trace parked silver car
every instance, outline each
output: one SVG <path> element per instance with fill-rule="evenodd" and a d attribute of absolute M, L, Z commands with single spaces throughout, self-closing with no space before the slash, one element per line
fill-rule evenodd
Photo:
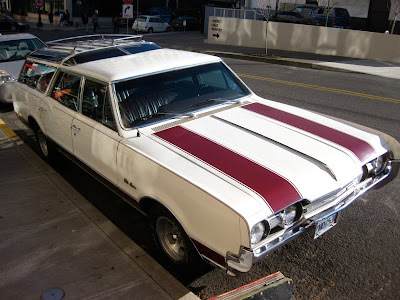
<path fill-rule="evenodd" d="M 10 84 L 18 77 L 25 60 L 25 57 L 33 51 L 40 49 L 46 46 L 46 44 L 34 35 L 30 34 L 11 34 L 9 35 L 0 35 L 0 102 L 12 103 Z"/>
<path fill-rule="evenodd" d="M 167 23 L 163 21 L 160 17 L 147 15 L 140 15 L 134 22 L 132 26 L 133 29 L 137 32 L 146 32 L 150 33 L 157 32 L 163 32 L 167 31 L 167 32 L 171 31 L 171 26 Z"/>

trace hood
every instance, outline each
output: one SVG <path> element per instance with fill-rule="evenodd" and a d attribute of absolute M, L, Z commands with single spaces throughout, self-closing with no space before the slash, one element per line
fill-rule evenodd
<path fill-rule="evenodd" d="M 0 65 L 0 70 L 3 70 L 10 74 L 16 79 L 18 78 L 21 70 L 24 64 L 25 60 L 26 59 L 21 59 L 23 60 L 18 60 L 5 62 L 1 62 Z"/>
<path fill-rule="evenodd" d="M 273 103 L 265 102 L 269 104 L 251 103 L 189 121 L 152 134 L 152 138 L 198 165 L 202 165 L 221 177 L 228 177 L 233 185 L 246 188 L 268 205 L 272 212 L 276 212 L 301 199 L 314 200 L 346 185 L 362 174 L 362 165 L 385 151 L 379 144 L 378 137 L 314 113 Z"/>

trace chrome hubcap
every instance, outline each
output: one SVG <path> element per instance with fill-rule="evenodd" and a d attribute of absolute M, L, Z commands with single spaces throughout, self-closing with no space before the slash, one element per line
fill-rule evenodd
<path fill-rule="evenodd" d="M 38 141 L 42 154 L 46 157 L 48 157 L 48 150 L 46 137 L 44 135 L 40 129 L 38 132 Z"/>
<path fill-rule="evenodd" d="M 167 218 L 162 216 L 157 219 L 156 226 L 156 232 L 159 240 L 164 250 L 174 261 L 178 262 L 182 262 L 185 258 L 185 250 L 180 229 L 172 222 Z"/>

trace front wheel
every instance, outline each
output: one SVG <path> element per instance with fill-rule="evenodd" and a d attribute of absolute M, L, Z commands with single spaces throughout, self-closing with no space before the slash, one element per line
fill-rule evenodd
<path fill-rule="evenodd" d="M 148 33 L 153 33 L 153 28 L 149 28 L 148 31 Z"/>
<path fill-rule="evenodd" d="M 53 143 L 49 140 L 48 139 L 40 128 L 37 128 L 35 131 L 36 140 L 39 147 L 39 150 L 41 155 L 46 161 L 50 161 L 54 158 L 55 152 L 55 148 Z"/>
<path fill-rule="evenodd" d="M 200 263 L 201 259 L 189 238 L 186 234 L 182 227 L 173 215 L 166 209 L 156 204 L 150 211 L 149 218 L 154 235 L 155 240 L 158 246 L 165 256 L 177 267 L 183 269 L 188 269 L 196 264 Z"/>

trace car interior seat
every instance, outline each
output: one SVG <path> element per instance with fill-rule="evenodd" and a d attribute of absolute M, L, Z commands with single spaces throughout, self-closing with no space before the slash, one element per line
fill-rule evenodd
<path fill-rule="evenodd" d="M 0 61 L 7 60 L 8 60 L 9 56 L 7 50 L 5 49 L 0 49 Z"/>
<path fill-rule="evenodd" d="M 31 51 L 30 51 L 28 46 L 26 42 L 20 42 L 18 46 L 18 50 L 16 54 L 18 56 L 24 57 L 28 55 Z"/>

